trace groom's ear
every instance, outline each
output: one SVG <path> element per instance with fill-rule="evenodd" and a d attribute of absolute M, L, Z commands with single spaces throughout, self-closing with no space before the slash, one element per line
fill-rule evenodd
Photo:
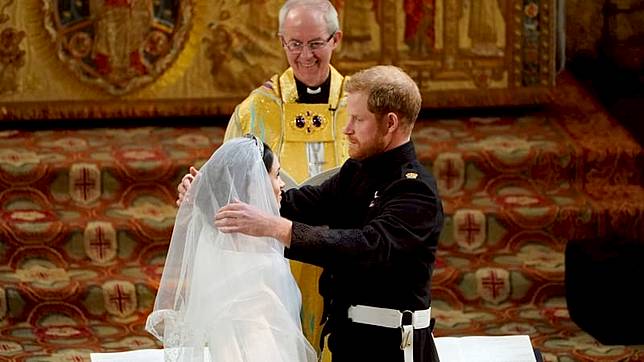
<path fill-rule="evenodd" d="M 400 121 L 398 117 L 395 113 L 391 112 L 390 112 L 385 115 L 385 124 L 387 131 L 387 133 L 392 133 L 396 131 L 400 126 Z"/>

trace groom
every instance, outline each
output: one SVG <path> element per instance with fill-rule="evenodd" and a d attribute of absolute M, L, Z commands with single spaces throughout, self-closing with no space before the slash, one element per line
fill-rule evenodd
<path fill-rule="evenodd" d="M 233 203 L 221 208 L 215 217 L 215 225 L 221 232 L 274 237 L 286 246 L 285 257 L 320 266 L 324 270 L 320 279 L 320 292 L 324 299 L 323 336 L 329 334 L 328 343 L 334 362 L 355 361 L 379 361 L 430 362 L 439 360 L 432 333 L 430 284 L 438 240 L 443 224 L 443 213 L 434 178 L 416 159 L 411 133 L 421 106 L 421 97 L 417 85 L 406 73 L 394 66 L 375 66 L 353 75 L 346 83 L 348 122 L 343 131 L 349 143 L 349 159 L 344 163 L 340 172 L 319 186 L 307 186 L 285 192 L 282 200 L 281 217 L 267 214 L 245 203 Z"/>

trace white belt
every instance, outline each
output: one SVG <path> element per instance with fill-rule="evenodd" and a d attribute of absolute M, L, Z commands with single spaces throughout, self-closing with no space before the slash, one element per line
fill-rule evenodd
<path fill-rule="evenodd" d="M 431 307 L 425 310 L 411 311 L 407 310 L 402 312 L 398 311 L 400 310 L 360 305 L 357 305 L 348 307 L 348 318 L 354 322 L 359 323 L 390 328 L 401 328 L 402 337 L 400 349 L 404 351 L 404 362 L 413 362 L 413 329 L 420 329 L 430 327 Z M 407 325 L 403 325 L 403 317 L 406 313 L 411 315 L 411 324 Z"/>

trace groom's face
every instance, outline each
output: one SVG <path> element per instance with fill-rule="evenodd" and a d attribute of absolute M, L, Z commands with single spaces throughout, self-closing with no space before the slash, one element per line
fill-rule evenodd
<path fill-rule="evenodd" d="M 347 110 L 349 119 L 343 131 L 348 141 L 348 149 L 350 158 L 357 160 L 361 160 L 381 153 L 386 150 L 386 140 L 387 130 L 382 119 L 378 119 L 378 117 L 368 109 L 368 94 L 365 92 L 348 93 L 347 102 Z"/>

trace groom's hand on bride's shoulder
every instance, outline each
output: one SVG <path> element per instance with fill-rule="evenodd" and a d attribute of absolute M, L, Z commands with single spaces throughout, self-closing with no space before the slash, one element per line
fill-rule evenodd
<path fill-rule="evenodd" d="M 275 238 L 287 246 L 290 246 L 291 232 L 292 221 L 276 215 L 272 215 L 252 205 L 235 200 L 235 201 L 219 209 L 215 215 L 214 223 L 218 230 L 224 233 L 240 233 L 252 236 L 256 236 L 260 237 L 265 236 Z"/>
<path fill-rule="evenodd" d="M 215 225 L 221 232 L 228 233 L 238 232 L 241 233 L 254 236 L 258 236 L 259 229 L 258 220 L 262 220 L 264 216 L 260 210 L 246 203 L 235 200 L 234 201 L 220 208 L 215 215 L 214 221 Z"/>
<path fill-rule="evenodd" d="M 178 197 L 176 201 L 177 206 L 180 206 L 184 199 L 191 186 L 192 182 L 199 172 L 194 166 L 191 166 L 188 173 L 184 175 L 181 181 L 177 187 L 178 193 Z"/>

